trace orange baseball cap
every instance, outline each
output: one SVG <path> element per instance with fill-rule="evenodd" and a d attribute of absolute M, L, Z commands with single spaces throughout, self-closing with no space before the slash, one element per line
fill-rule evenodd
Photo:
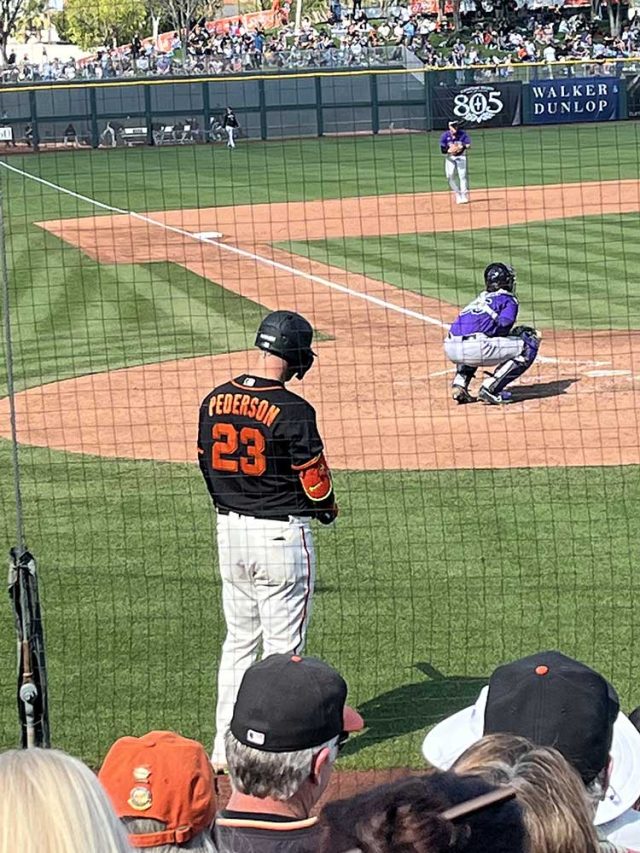
<path fill-rule="evenodd" d="M 166 826 L 164 830 L 145 834 L 129 834 L 129 843 L 138 849 L 170 844 L 183 844 L 212 825 L 216 810 L 213 769 L 202 745 L 172 732 L 153 731 L 141 737 L 123 737 L 116 741 L 109 751 L 99 772 L 99 779 L 107 793 L 119 818 L 148 818 L 163 822 Z"/>

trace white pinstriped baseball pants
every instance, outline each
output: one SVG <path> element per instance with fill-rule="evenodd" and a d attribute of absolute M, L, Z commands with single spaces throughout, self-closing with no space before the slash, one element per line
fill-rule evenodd
<path fill-rule="evenodd" d="M 260 646 L 264 657 L 276 653 L 301 652 L 305 642 L 315 581 L 316 560 L 310 523 L 307 518 L 291 516 L 288 522 L 261 519 L 231 512 L 227 515 L 217 514 L 217 537 L 220 571 L 222 582 L 222 600 L 227 632 L 222 650 L 218 674 L 218 697 L 216 715 L 216 731 L 212 759 L 214 765 L 225 764 L 224 736 L 229 726 L 238 689 L 246 669 L 257 660 Z"/>

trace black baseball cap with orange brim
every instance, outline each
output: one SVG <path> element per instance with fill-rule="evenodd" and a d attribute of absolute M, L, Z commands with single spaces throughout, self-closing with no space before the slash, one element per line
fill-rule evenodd
<path fill-rule="evenodd" d="M 335 669 L 319 659 L 290 654 L 274 654 L 252 665 L 245 673 L 238 692 L 230 728 L 235 738 L 246 746 L 263 751 L 276 753 L 297 751 L 322 745 L 335 738 L 364 729 L 364 721 L 358 712 L 346 704 L 347 684 Z"/>

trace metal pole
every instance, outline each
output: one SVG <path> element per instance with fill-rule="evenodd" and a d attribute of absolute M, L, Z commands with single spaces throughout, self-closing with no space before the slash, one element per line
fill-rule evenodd
<path fill-rule="evenodd" d="M 14 382 L 13 371 L 13 354 L 10 315 L 9 282 L 6 249 L 4 210 L 4 190 L 0 187 L 0 271 L 2 291 L 2 304 L 5 354 L 5 361 L 7 372 L 7 391 L 9 400 L 11 435 L 13 476 L 14 482 L 14 494 L 16 517 L 16 542 L 20 556 L 26 551 L 24 529 L 24 522 L 22 510 L 21 483 L 18 448 Z"/>
<path fill-rule="evenodd" d="M 295 25 L 294 32 L 297 36 L 300 32 L 302 13 L 303 0 L 296 0 L 295 21 Z"/>

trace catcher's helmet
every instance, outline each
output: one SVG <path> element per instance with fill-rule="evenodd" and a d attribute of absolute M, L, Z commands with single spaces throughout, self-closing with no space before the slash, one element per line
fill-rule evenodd
<path fill-rule="evenodd" d="M 502 289 L 514 293 L 516 289 L 516 273 L 512 266 L 499 262 L 495 262 L 488 265 L 484 272 L 484 279 L 487 292 L 495 292 Z"/>
<path fill-rule="evenodd" d="M 313 328 L 305 318 L 295 312 L 287 311 L 274 311 L 265 317 L 258 328 L 255 344 L 258 348 L 282 358 L 294 370 L 294 374 L 301 380 L 313 363 L 315 354 L 311 348 L 313 336 Z"/>

